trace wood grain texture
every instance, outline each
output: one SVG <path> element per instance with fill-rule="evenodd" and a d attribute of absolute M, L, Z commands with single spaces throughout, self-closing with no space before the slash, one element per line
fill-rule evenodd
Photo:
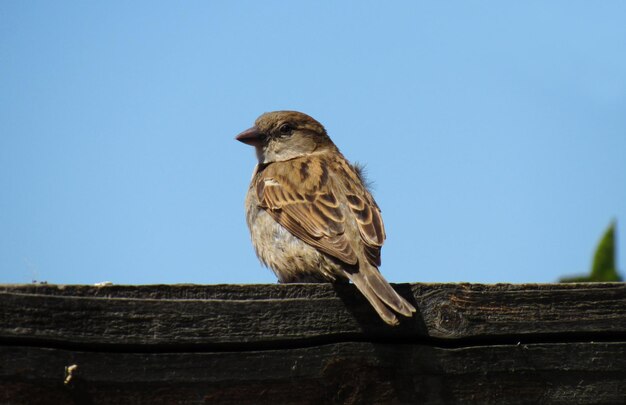
<path fill-rule="evenodd" d="M 279 285 L 177 285 L 121 286 L 0 285 L 0 404 L 250 404 L 475 403 L 479 404 L 538 403 L 586 404 L 591 403 L 626 403 L 626 283 L 601 283 L 597 284 L 495 284 L 404 284 L 394 286 L 419 312 L 396 328 L 385 325 L 353 286 L 321 284 Z M 66 385 L 65 367 L 77 365 Z"/>
<path fill-rule="evenodd" d="M 626 343 L 595 343 L 504 345 L 450 349 L 419 345 L 400 345 L 361 343 L 341 343 L 296 349 L 238 352 L 185 353 L 102 353 L 26 347 L 0 348 L 0 357 L 7 359 L 0 368 L 0 403 L 27 404 L 45 403 L 74 404 L 275 404 L 467 403 L 488 404 L 519 403 L 554 403 L 558 404 L 589 403 L 626 403 Z M 77 367 L 69 384 L 64 384 L 64 368 L 74 363 Z"/>
<path fill-rule="evenodd" d="M 239 345 L 248 343 L 252 346 L 275 342 L 323 341 L 394 339 L 406 341 L 475 339 L 485 337 L 492 339 L 534 337 L 545 335 L 626 334 L 626 284 L 622 283 L 500 285 L 469 284 L 410 284 L 396 285 L 396 289 L 419 310 L 413 318 L 404 319 L 399 327 L 390 327 L 384 324 L 352 285 L 308 284 L 268 285 L 171 285 L 94 287 L 88 286 L 32 285 L 0 286 L 0 338 L 16 338 L 71 343 L 126 345 Z"/>

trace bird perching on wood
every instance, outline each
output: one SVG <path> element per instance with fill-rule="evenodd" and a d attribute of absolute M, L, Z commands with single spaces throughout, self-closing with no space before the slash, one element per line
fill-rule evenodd
<path fill-rule="evenodd" d="M 385 239 L 385 232 L 380 210 L 366 186 L 359 167 L 349 163 L 334 144 L 321 124 L 306 114 L 293 111 L 277 111 L 260 115 L 254 126 L 238 135 L 237 140 L 255 147 L 258 160 L 246 198 L 246 217 L 253 245 L 261 262 L 271 268 L 281 283 L 352 281 L 386 323 L 393 325 L 399 324 L 395 312 L 410 318 L 416 310 L 390 286 L 379 271 L 381 248 Z"/>

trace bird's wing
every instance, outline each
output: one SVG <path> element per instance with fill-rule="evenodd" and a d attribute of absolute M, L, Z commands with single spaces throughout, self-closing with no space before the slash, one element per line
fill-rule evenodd
<path fill-rule="evenodd" d="M 375 265 L 380 265 L 380 249 L 385 237 L 380 212 L 355 171 L 342 159 L 345 164 L 327 159 L 312 159 L 305 157 L 283 162 L 271 164 L 258 172 L 255 186 L 260 205 L 280 224 L 303 241 L 348 264 L 357 264 L 358 256 L 345 233 L 347 216 L 354 215 L 368 260 Z M 344 175 L 348 176 L 339 182 L 335 179 Z M 337 169 L 346 173 L 336 173 Z"/>
<path fill-rule="evenodd" d="M 380 251 L 386 237 L 384 226 L 382 219 L 380 210 L 366 186 L 366 182 L 362 176 L 362 169 L 357 166 L 351 165 L 343 158 L 336 160 L 335 171 L 340 173 L 338 177 L 342 179 L 343 191 L 350 209 L 356 221 L 362 241 L 365 246 L 365 253 L 370 263 L 375 266 L 380 266 Z"/>
<path fill-rule="evenodd" d="M 345 234 L 346 217 L 335 194 L 329 184 L 329 167 L 321 161 L 305 158 L 300 158 L 284 162 L 272 163 L 259 172 L 256 181 L 256 191 L 260 205 L 279 223 L 293 234 L 306 243 L 348 264 L 357 264 L 357 256 Z"/>

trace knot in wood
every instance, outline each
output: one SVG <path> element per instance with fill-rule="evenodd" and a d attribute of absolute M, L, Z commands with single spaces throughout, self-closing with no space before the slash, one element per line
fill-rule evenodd
<path fill-rule="evenodd" d="M 448 303 L 445 303 L 440 305 L 438 309 L 434 327 L 444 335 L 443 337 L 449 337 L 462 336 L 467 324 L 466 320 L 458 310 L 458 308 Z"/>

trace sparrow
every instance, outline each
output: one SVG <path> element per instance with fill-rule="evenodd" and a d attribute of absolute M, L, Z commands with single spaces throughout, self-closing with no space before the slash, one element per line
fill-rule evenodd
<path fill-rule="evenodd" d="M 370 303 L 383 321 L 391 326 L 399 323 L 395 313 L 411 318 L 416 309 L 393 289 L 377 269 L 381 263 L 381 248 L 386 237 L 380 209 L 366 186 L 362 173 L 358 166 L 349 163 L 332 141 L 321 123 L 304 113 L 293 111 L 277 111 L 262 114 L 252 127 L 239 134 L 235 139 L 255 148 L 258 161 L 245 199 L 246 219 L 255 251 L 261 262 L 273 271 L 281 283 L 328 282 L 334 283 L 351 281 Z"/>

